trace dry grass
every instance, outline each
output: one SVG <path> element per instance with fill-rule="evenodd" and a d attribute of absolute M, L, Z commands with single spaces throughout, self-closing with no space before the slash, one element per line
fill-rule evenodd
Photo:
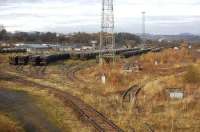
<path fill-rule="evenodd" d="M 12 90 L 27 91 L 33 98 L 34 96 L 34 101 L 35 105 L 39 107 L 47 116 L 47 118 L 51 121 L 62 130 L 65 131 L 77 132 L 81 130 L 82 132 L 86 132 L 91 131 L 91 128 L 81 122 L 72 109 L 66 106 L 52 95 L 47 92 L 49 91 L 43 90 L 38 90 L 33 87 L 27 86 L 22 85 L 24 84 L 18 83 L 5 81 L 1 81 L 0 83 L 2 87 L 8 87 L 14 89 Z"/>
<path fill-rule="evenodd" d="M 121 89 L 128 84 L 127 80 L 127 76 L 125 75 L 121 72 L 122 66 L 121 64 L 116 65 L 112 66 L 114 65 L 105 64 L 104 66 L 103 64 L 102 71 L 100 71 L 101 76 L 103 73 L 106 77 L 106 87 L 109 89 L 105 89 L 105 92 L 109 92 L 113 91 L 117 90 L 116 91 Z"/>
<path fill-rule="evenodd" d="M 27 78 L 33 81 L 46 84 L 52 86 L 65 90 L 79 97 L 87 103 L 91 105 L 98 110 L 103 113 L 115 122 L 119 126 L 125 130 L 125 131 L 130 132 L 135 128 L 136 131 L 146 132 L 147 131 L 144 127 L 144 122 L 147 122 L 151 125 L 156 129 L 156 131 L 162 132 L 171 131 L 172 121 L 174 122 L 173 132 L 194 132 L 194 130 L 199 131 L 199 128 L 197 128 L 199 121 L 192 118 L 200 116 L 199 109 L 200 104 L 193 100 L 193 99 L 174 102 L 158 101 L 160 97 L 157 98 L 160 92 L 166 88 L 177 88 L 175 87 L 182 88 L 190 89 L 192 88 L 191 92 L 198 91 L 199 87 L 193 84 L 189 84 L 188 82 L 184 82 L 183 76 L 176 76 L 173 72 L 169 74 L 171 75 L 162 76 L 151 74 L 145 74 L 152 69 L 152 74 L 156 70 L 151 68 L 155 65 L 155 61 L 157 61 L 161 64 L 165 65 L 170 65 L 172 64 L 177 66 L 182 67 L 182 63 L 186 63 L 190 64 L 193 62 L 190 55 L 184 47 L 177 51 L 172 49 L 166 50 L 160 53 L 150 53 L 139 58 L 144 66 L 146 65 L 148 71 L 142 72 L 129 74 L 125 74 L 120 72 L 124 63 L 120 62 L 118 66 L 108 65 L 104 65 L 103 67 L 95 66 L 91 68 L 84 69 L 77 74 L 79 78 L 86 80 L 89 84 L 81 88 L 75 88 L 63 83 L 63 77 L 60 76 L 59 66 L 55 65 L 50 67 L 47 74 L 48 78 L 40 79 Z M 47 111 L 49 115 L 58 125 L 64 129 L 68 128 L 70 123 L 71 124 L 75 123 L 80 125 L 71 126 L 71 130 L 76 131 L 77 129 L 73 127 L 82 127 L 80 122 L 74 122 L 66 119 L 75 119 L 76 117 L 68 115 L 75 115 L 71 111 L 64 107 L 59 101 L 54 100 L 54 97 L 50 96 L 44 98 L 44 103 L 42 98 L 47 94 L 45 94 L 39 98 L 40 107 L 44 108 L 44 111 Z M 120 95 L 113 94 L 107 95 L 106 93 L 118 91 L 127 89 L 131 84 L 144 84 L 145 86 L 142 92 L 141 99 L 139 104 L 142 111 L 140 114 L 130 103 L 122 103 L 122 99 Z M 105 85 L 101 84 L 100 79 L 100 74 L 106 74 L 107 78 L 107 84 Z M 85 88 L 88 88 L 91 92 L 85 92 Z M 146 96 L 146 101 L 143 97 L 144 92 Z M 69 64 L 74 64 L 72 60 Z M 105 97 L 101 94 L 98 93 L 104 93 Z M 185 129 L 180 129 L 180 128 L 188 127 Z M 85 129 L 86 131 L 90 131 L 89 129 Z M 39 96 L 41 91 L 38 91 Z M 67 110 L 70 114 L 66 113 Z M 153 98 L 154 96 L 158 99 Z M 163 111 L 159 109 L 164 109 Z M 54 113 L 58 113 L 57 115 Z"/>
<path fill-rule="evenodd" d="M 139 59 L 139 65 L 140 63 L 144 70 L 139 73 L 124 74 L 122 71 L 123 68 L 122 68 L 125 63 L 121 60 L 115 65 L 104 64 L 102 67 L 98 66 L 94 68 L 88 68 L 88 69 L 81 72 L 78 74 L 83 78 L 87 78 L 87 80 L 91 78 L 91 82 L 93 81 L 97 83 L 103 87 L 103 90 L 105 94 L 107 93 L 125 90 L 126 89 L 133 84 L 139 83 L 147 76 L 152 76 L 157 73 L 162 74 L 168 73 L 171 74 L 176 73 L 176 69 L 174 68 L 180 68 L 182 63 L 191 63 L 193 60 L 193 58 L 186 47 L 182 46 L 179 50 L 169 49 L 167 49 L 162 52 L 156 53 L 149 53 L 145 55 L 142 55 Z M 106 85 L 102 86 L 100 79 L 100 76 L 104 74 L 105 76 L 106 74 Z M 160 68 L 165 68 L 168 70 L 162 70 L 165 71 L 164 73 L 160 70 L 157 69 Z M 160 66 L 156 66 L 155 64 L 156 60 Z M 174 69 L 173 71 L 169 71 L 172 66 Z M 91 74 L 86 74 L 89 73 Z"/>
<path fill-rule="evenodd" d="M 184 75 L 184 81 L 187 83 L 191 83 L 195 84 L 200 83 L 200 71 L 199 67 L 191 65 L 192 66 L 189 66 L 185 74 Z"/>
<path fill-rule="evenodd" d="M 0 64 L 3 63 L 7 63 L 8 59 L 8 55 L 0 55 Z"/>
<path fill-rule="evenodd" d="M 127 75 L 122 72 L 123 63 L 121 62 L 120 61 L 117 65 L 107 64 L 105 64 L 101 66 L 99 65 L 79 71 L 76 75 L 87 82 L 91 85 L 95 84 L 100 90 L 100 87 L 103 94 L 114 92 L 126 89 L 129 85 L 129 83 L 130 83 Z M 104 75 L 106 76 L 106 83 L 104 86 L 101 81 L 101 76 Z M 91 74 L 88 74 L 89 73 Z"/>
<path fill-rule="evenodd" d="M 194 60 L 192 56 L 187 48 L 184 47 L 186 46 L 182 46 L 179 50 L 169 49 L 165 49 L 164 51 L 157 53 L 149 53 L 140 57 L 140 61 L 147 65 L 148 63 L 149 65 L 147 66 L 154 65 L 157 60 L 158 64 L 176 64 L 186 62 L 192 62 Z"/>
<path fill-rule="evenodd" d="M 58 100 L 52 95 L 45 96 L 48 94 L 46 93 L 44 93 L 43 96 L 41 96 L 42 94 L 38 92 L 37 95 L 39 94 L 40 96 L 37 98 L 38 104 L 37 104 L 41 109 L 47 113 L 51 120 L 53 120 L 55 124 L 59 124 L 58 125 L 61 129 L 61 130 L 65 131 L 78 132 L 78 131 L 87 132 L 92 130 L 90 127 L 82 123 L 77 117 L 75 112 L 71 108 L 67 107 Z"/>
<path fill-rule="evenodd" d="M 174 76 L 168 76 L 170 77 L 165 77 L 160 79 L 160 80 L 147 83 L 145 90 L 146 92 L 145 97 L 146 95 L 145 101 L 141 98 L 140 102 L 140 106 L 143 107 L 145 112 L 141 116 L 140 118 L 144 121 L 150 122 L 157 131 L 166 132 L 166 131 L 181 132 L 193 132 L 194 130 L 199 131 L 200 129 L 198 125 L 199 122 L 200 124 L 200 119 L 195 119 L 199 113 L 199 103 L 193 99 L 189 99 L 189 96 L 183 100 L 178 101 L 166 100 L 162 100 L 163 97 L 159 97 L 159 96 L 158 92 L 170 87 L 175 87 L 175 88 L 180 86 L 181 78 L 175 79 Z M 190 90 L 194 92 L 196 90 L 191 90 L 190 86 Z M 172 82 L 171 84 L 169 83 Z M 187 91 L 186 94 L 187 96 Z"/>
<path fill-rule="evenodd" d="M 98 71 L 107 75 L 109 82 L 108 84 L 104 85 L 104 89 L 100 90 L 106 92 L 118 90 L 123 87 L 127 88 L 131 84 L 145 84 L 142 94 L 139 101 L 140 106 L 144 111 L 138 114 L 137 111 L 131 104 L 122 103 L 121 96 L 108 96 L 104 97 L 92 95 L 83 95 L 81 98 L 99 110 L 107 115 L 118 125 L 126 131 L 132 131 L 134 127 L 136 131 L 147 131 L 144 126 L 144 122 L 150 123 L 151 126 L 157 131 L 164 132 L 168 131 L 179 132 L 193 132 L 194 130 L 198 131 L 199 129 L 197 124 L 200 123 L 199 120 L 193 119 L 194 115 L 199 115 L 198 107 L 192 107 L 192 100 L 185 101 L 171 102 L 166 101 L 165 97 L 161 97 L 166 88 L 177 88 L 190 89 L 190 92 L 194 93 L 199 87 L 183 82 L 183 75 L 181 74 L 177 76 L 178 71 L 176 72 L 175 68 L 180 68 L 184 67 L 189 64 L 193 64 L 193 60 L 187 49 L 183 47 L 180 50 L 176 51 L 172 49 L 166 50 L 160 53 L 150 53 L 140 58 L 141 59 L 145 58 L 147 60 L 142 60 L 142 64 L 148 66 L 144 73 L 143 71 L 138 73 L 126 74 L 120 72 L 122 68 L 122 63 L 116 66 L 108 65 L 104 65 L 103 68 L 99 67 L 88 68 L 84 74 L 84 69 L 79 75 L 86 79 L 89 72 L 90 78 L 94 78 L 94 76 L 100 75 L 94 71 Z M 167 67 L 166 75 L 162 75 L 162 76 L 155 74 L 155 70 L 158 70 L 154 63 L 159 60 L 163 66 Z M 148 72 L 153 74 L 146 74 Z M 191 87 L 196 87 L 194 88 L 192 90 Z M 127 83 L 125 85 L 123 81 Z M 139 74 L 139 77 L 136 75 Z M 145 98 L 142 96 L 145 95 Z M 98 85 L 100 84 L 98 81 Z M 182 114 L 182 116 L 179 115 Z"/>
<path fill-rule="evenodd" d="M 3 132 L 24 132 L 24 131 L 16 121 L 13 120 L 15 119 L 12 119 L 9 117 L 4 113 L 0 113 L 0 131 Z"/>

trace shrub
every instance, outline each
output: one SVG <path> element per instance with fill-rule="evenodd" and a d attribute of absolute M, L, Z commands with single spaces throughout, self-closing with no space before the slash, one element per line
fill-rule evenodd
<path fill-rule="evenodd" d="M 140 61 L 153 64 L 154 64 L 156 60 L 157 61 L 162 64 L 171 63 L 178 63 L 186 61 L 191 61 L 193 59 L 187 48 L 186 49 L 183 45 L 179 50 L 169 49 L 165 49 L 164 51 L 157 53 L 149 53 L 144 55 L 140 57 Z"/>
<path fill-rule="evenodd" d="M 199 83 L 200 81 L 200 72 L 198 67 L 194 66 L 189 66 L 186 73 L 185 73 L 184 77 L 184 81 L 187 83 Z"/>

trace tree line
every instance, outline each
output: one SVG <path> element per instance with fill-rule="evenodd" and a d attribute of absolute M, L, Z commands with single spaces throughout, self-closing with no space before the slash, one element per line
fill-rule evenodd
<path fill-rule="evenodd" d="M 11 43 L 46 43 L 53 44 L 57 43 L 61 44 L 74 43 L 83 44 L 87 44 L 94 40 L 98 42 L 99 44 L 99 33 L 90 33 L 80 32 L 68 34 L 60 34 L 49 32 L 14 32 L 16 33 L 7 32 L 4 28 L 1 32 L 0 30 L 0 41 L 13 44 Z M 117 33 L 115 34 L 116 44 L 121 45 L 129 43 L 130 44 L 139 44 L 141 40 L 140 37 L 134 34 L 128 33 Z"/>

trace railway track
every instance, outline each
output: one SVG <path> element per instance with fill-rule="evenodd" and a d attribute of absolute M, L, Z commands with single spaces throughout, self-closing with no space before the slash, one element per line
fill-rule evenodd
<path fill-rule="evenodd" d="M 80 80 L 77 76 L 76 78 L 76 74 L 75 76 L 76 72 L 85 67 L 89 66 L 91 65 L 88 65 L 84 63 L 83 64 L 74 66 L 68 71 L 67 76 L 68 77 L 70 81 L 75 82 L 76 82 L 76 85 L 78 81 L 80 83 L 78 84 L 84 85 L 88 85 L 87 83 L 82 80 Z M 154 129 L 147 123 L 142 124 L 144 125 L 144 129 L 149 132 L 154 132 Z M 139 87 L 135 89 L 134 94 L 135 99 L 137 95 L 142 88 L 143 87 Z M 101 128 L 100 128 L 97 126 L 94 128 L 99 129 L 100 132 L 101 130 Z M 112 132 L 112 129 L 110 129 L 109 132 Z M 100 115 L 102 114 L 100 113 L 99 113 Z M 96 125 L 95 122 L 94 125 Z M 127 94 L 126 92 L 125 94 Z M 89 118 L 88 116 L 87 118 Z M 106 119 L 105 120 L 106 122 Z"/>
<path fill-rule="evenodd" d="M 67 72 L 67 76 L 70 81 L 75 82 L 79 82 L 83 84 L 87 84 L 82 80 L 80 79 L 75 76 L 75 73 L 80 70 L 87 67 L 89 67 L 93 64 L 89 64 L 85 62 L 81 64 L 78 64 L 78 63 L 70 68 Z"/>
<path fill-rule="evenodd" d="M 86 65 L 82 65 L 81 67 L 81 64 L 79 68 L 79 66 L 77 67 L 73 67 L 68 74 L 68 78 L 70 78 L 70 80 L 75 82 L 79 82 L 83 84 L 87 85 L 84 81 L 79 79 L 79 78 L 76 77 L 75 73 L 85 66 Z M 142 124 L 144 125 L 144 129 L 149 132 L 154 132 L 154 129 L 147 123 Z M 136 89 L 134 93 L 135 93 L 134 96 L 136 97 L 139 92 L 141 89 L 141 87 L 140 87 Z"/>
<path fill-rule="evenodd" d="M 84 117 L 84 121 L 85 120 L 89 122 L 94 126 L 97 131 L 104 132 L 120 132 L 124 131 L 117 126 L 111 121 L 107 118 L 101 113 L 97 111 L 92 107 L 90 105 L 86 105 L 82 102 L 77 100 L 74 100 L 75 102 L 72 101 L 70 102 L 69 103 L 74 106 L 82 117 Z M 67 71 L 67 75 L 68 79 L 72 82 L 78 82 L 79 85 L 86 85 L 86 83 L 82 80 L 76 77 L 75 73 L 81 69 L 92 65 L 87 63 L 81 63 L 83 64 L 78 64 L 73 66 Z M 94 118 L 91 118 L 92 117 Z M 100 124 L 102 125 L 99 125 Z"/>
<path fill-rule="evenodd" d="M 77 72 L 85 68 L 90 67 L 94 65 L 93 63 L 89 63 L 89 64 L 85 62 L 84 63 L 73 65 L 71 68 L 67 69 L 67 73 L 66 71 L 65 75 L 67 78 L 67 82 L 64 83 L 75 89 L 80 89 L 78 90 L 85 94 L 91 94 L 91 93 L 96 96 L 104 96 L 106 95 L 100 92 L 97 92 L 97 87 L 95 83 L 93 82 L 85 81 L 84 79 L 80 78 L 76 75 Z M 95 89 L 93 88 L 96 87 Z"/>
<path fill-rule="evenodd" d="M 83 83 L 83 81 L 77 78 L 75 75 L 76 72 L 81 69 L 80 66 L 76 66 L 72 68 L 67 72 L 67 76 L 69 80 L 73 82 L 78 82 L 76 81 Z"/>
<path fill-rule="evenodd" d="M 86 121 L 92 125 L 97 131 L 102 132 L 122 132 L 124 131 L 117 126 L 110 120 L 101 113 L 99 112 L 89 105 L 84 103 L 84 102 L 77 98 L 73 96 L 66 93 L 62 93 L 62 97 L 60 91 L 56 90 L 54 95 L 63 100 L 72 106 L 75 111 L 79 113 L 80 116 L 81 114 L 81 119 L 85 120 Z"/>
<path fill-rule="evenodd" d="M 26 78 L 15 75 L 14 75 L 7 73 L 1 73 L 2 76 L 1 77 L 2 80 L 8 80 L 14 82 L 22 83 L 24 85 L 31 86 L 37 88 L 41 90 L 46 90 L 51 94 L 52 94 L 60 100 L 67 106 L 69 106 L 75 110 L 76 112 L 81 118 L 82 119 L 87 122 L 95 128 L 95 131 L 104 132 L 123 132 L 123 130 L 116 125 L 104 115 L 96 110 L 91 106 L 87 104 L 77 97 L 74 96 L 69 93 L 58 89 L 50 86 L 48 86 L 31 81 L 27 80 Z"/>

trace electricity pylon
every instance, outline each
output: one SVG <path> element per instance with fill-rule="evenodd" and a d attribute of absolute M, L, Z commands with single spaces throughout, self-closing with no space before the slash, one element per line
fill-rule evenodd
<path fill-rule="evenodd" d="M 114 19 L 113 4 L 113 0 L 102 0 L 102 8 L 101 25 L 100 41 L 99 54 L 99 60 L 101 65 L 103 63 L 103 59 L 105 56 L 109 56 L 112 57 L 114 63 L 115 57 L 115 44 L 114 27 Z M 109 51 L 108 54 L 103 54 L 103 51 Z"/>

